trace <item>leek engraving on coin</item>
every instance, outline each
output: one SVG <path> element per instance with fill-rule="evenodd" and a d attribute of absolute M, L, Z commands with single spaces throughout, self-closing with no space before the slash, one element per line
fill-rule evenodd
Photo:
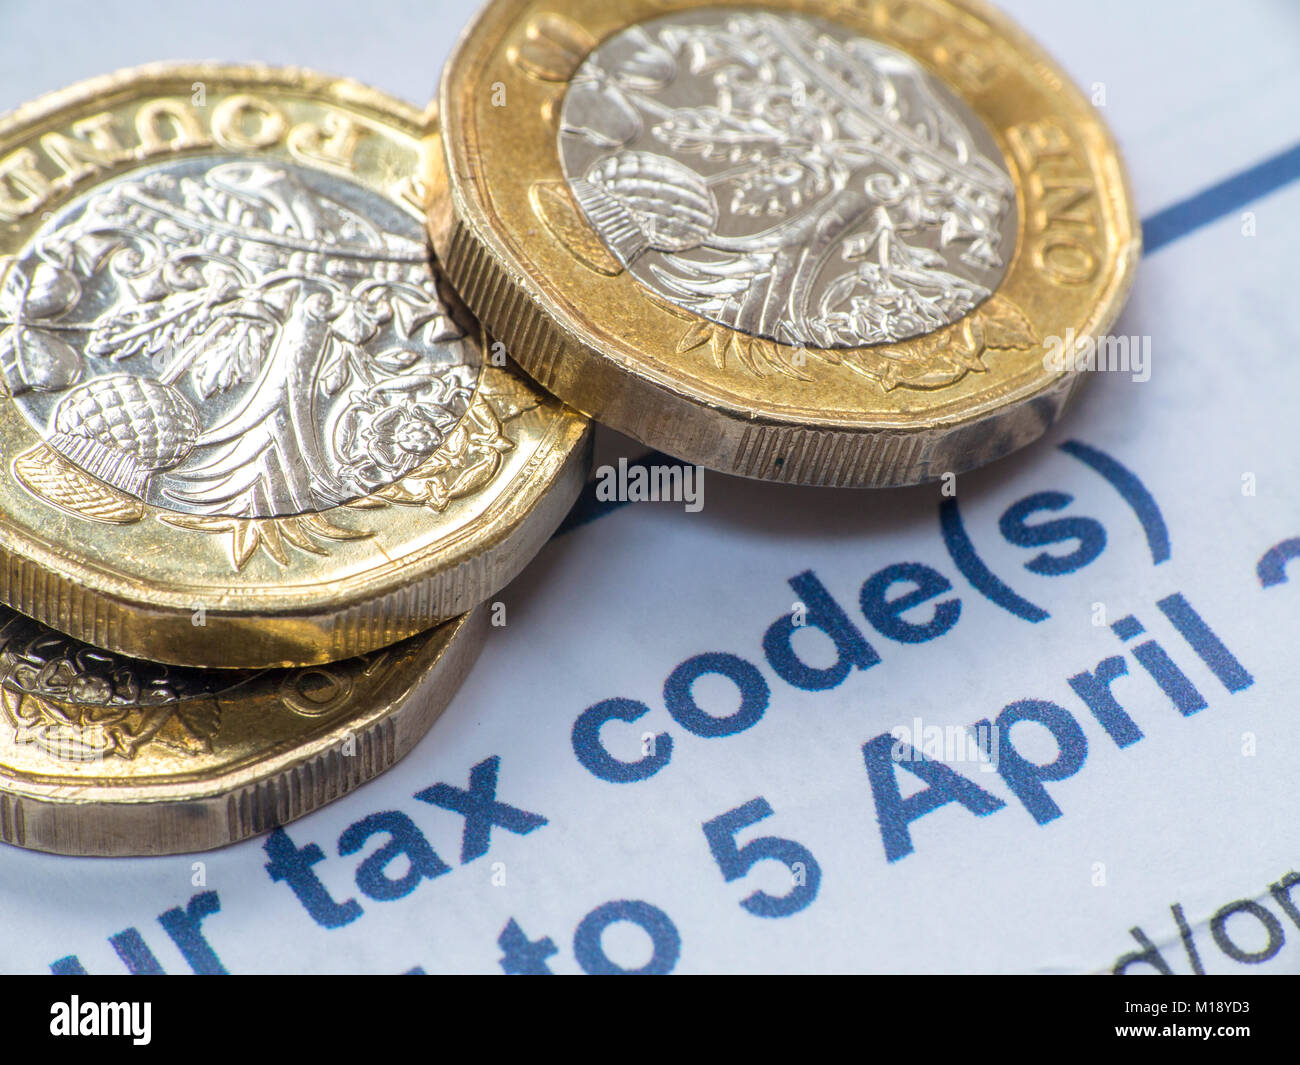
<path fill-rule="evenodd" d="M 257 518 L 312 514 L 394 485 L 434 455 L 472 405 L 479 376 L 479 349 L 452 318 L 437 291 L 418 221 L 359 183 L 294 165 L 208 156 L 131 171 L 57 212 L 40 229 L 9 272 L 0 302 L 7 328 L 0 342 L 0 363 L 14 401 L 54 451 L 126 495 L 180 514 Z"/>
<path fill-rule="evenodd" d="M 794 346 L 848 348 L 901 341 L 953 324 L 986 299 L 1002 279 L 1018 226 L 1013 185 L 1000 152 L 980 120 L 938 80 L 902 53 L 823 20 L 782 14 L 705 9 L 658 18 L 621 31 L 594 48 L 573 76 L 561 107 L 560 156 L 570 189 L 590 224 L 623 266 L 661 299 L 742 333 Z"/>

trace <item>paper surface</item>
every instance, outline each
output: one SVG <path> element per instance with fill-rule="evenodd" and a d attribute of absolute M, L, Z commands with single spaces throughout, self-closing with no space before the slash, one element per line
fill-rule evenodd
<path fill-rule="evenodd" d="M 1099 103 L 1124 151 L 1151 249 L 1115 334 L 1150 337 L 1150 380 L 1096 373 L 1045 440 L 958 483 L 954 504 L 935 485 L 882 493 L 800 489 L 705 475 L 702 511 L 664 502 L 584 510 L 593 519 L 558 536 L 500 598 L 507 614 L 451 708 L 410 756 L 371 785 L 286 828 L 293 847 L 319 846 L 325 857 L 308 868 L 334 902 L 310 907 L 267 871 L 267 836 L 211 854 L 144 860 L 69 860 L 0 847 L 0 970 L 42 974 L 54 966 L 117 974 L 149 955 L 166 972 L 357 972 L 650 969 L 698 971 L 1108 971 L 1144 937 L 1171 972 L 1300 972 L 1300 889 L 1284 879 L 1300 867 L 1296 721 L 1300 563 L 1270 549 L 1300 536 L 1295 248 L 1300 241 L 1299 14 L 1292 3 L 1039 3 L 1003 4 Z M 472 3 L 295 4 L 263 0 L 179 9 L 173 4 L 61 4 L 57 30 L 47 4 L 5 5 L 0 106 L 139 61 L 209 57 L 297 64 L 349 75 L 422 104 Z M 763 637 L 801 595 L 787 582 L 809 571 L 879 660 L 824 690 L 802 690 L 779 676 Z M 872 780 L 863 750 L 900 727 L 925 751 L 929 729 L 968 726 L 1031 700 L 1027 710 L 1054 721 L 1063 749 L 1043 726 L 1024 722 L 1005 734 L 1029 765 L 1056 763 L 1055 781 L 939 748 L 926 781 L 899 765 Z M 401 811 L 450 869 L 389 900 L 367 894 L 357 866 L 390 838 L 381 832 L 344 858 L 337 843 L 346 828 L 379 811 Z M 859 600 L 864 581 L 902 562 L 931 567 L 952 587 L 901 616 L 922 625 L 940 603 L 960 603 L 950 629 L 932 639 L 907 643 L 871 624 Z M 1146 640 L 1164 650 L 1206 706 L 1184 714 L 1138 659 Z M 1127 672 L 1110 687 L 1123 712 L 1092 711 L 1069 680 L 1119 655 Z M 995 603 L 962 573 L 957 517 L 973 551 L 1011 593 Z M 792 645 L 810 668 L 834 665 L 832 640 L 809 624 Z M 170 935 L 157 917 L 202 895 L 200 935 Z M 644 704 L 643 716 L 594 728 L 589 708 L 616 698 Z M 907 821 L 907 797 L 926 786 L 964 796 Z M 1023 526 L 1074 518 L 1073 536 L 1029 546 Z M 642 446 L 604 432 L 597 461 L 644 455 Z M 1058 510 L 1018 503 L 1041 492 L 1072 497 Z M 1110 626 L 1131 613 L 1146 632 L 1125 641 Z M 691 663 L 729 670 L 705 674 L 682 696 Z M 441 782 L 444 806 L 414 798 Z M 902 805 L 879 815 L 894 779 Z"/>

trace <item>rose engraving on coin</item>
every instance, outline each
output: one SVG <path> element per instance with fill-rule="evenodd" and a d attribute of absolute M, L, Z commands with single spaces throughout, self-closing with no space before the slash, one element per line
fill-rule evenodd
<path fill-rule="evenodd" d="M 895 342 L 950 326 L 990 296 L 1004 276 L 1018 225 L 1013 184 L 1000 152 L 980 119 L 939 80 L 904 53 L 825 20 L 787 14 L 702 9 L 678 13 L 628 27 L 603 41 L 586 58 L 571 78 L 560 112 L 559 149 L 565 177 L 584 215 L 620 263 L 659 298 L 742 333 L 797 347 L 850 348 Z"/>
<path fill-rule="evenodd" d="M 0 302 L 7 324 L 0 359 L 14 401 L 52 450 L 128 496 L 182 514 L 256 518 L 311 514 L 370 494 L 404 479 L 436 452 L 471 406 L 479 376 L 479 354 L 438 294 L 418 223 L 395 204 L 350 180 L 282 161 L 262 162 L 215 156 L 165 163 L 128 173 L 56 212 L 36 233 L 9 272 Z"/>

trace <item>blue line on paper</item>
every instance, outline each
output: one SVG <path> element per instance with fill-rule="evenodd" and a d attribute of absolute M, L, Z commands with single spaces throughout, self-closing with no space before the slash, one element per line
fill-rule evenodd
<path fill-rule="evenodd" d="M 630 500 L 599 500 L 595 494 L 595 483 L 594 478 L 586 484 L 580 496 L 554 535 L 558 536 L 598 519 L 626 505 Z M 659 465 L 682 466 L 687 465 L 681 461 L 658 451 L 650 451 L 635 459 L 629 458 L 628 463 L 629 468 Z"/>
<path fill-rule="evenodd" d="M 1300 178 L 1300 143 L 1159 211 L 1145 219 L 1142 224 L 1144 252 L 1149 254 Z"/>

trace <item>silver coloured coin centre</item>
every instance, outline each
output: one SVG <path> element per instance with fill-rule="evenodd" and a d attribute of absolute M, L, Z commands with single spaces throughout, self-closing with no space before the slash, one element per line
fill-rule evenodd
<path fill-rule="evenodd" d="M 603 41 L 578 68 L 562 102 L 559 150 L 566 179 L 585 216 L 621 264 L 657 296 L 727 327 L 790 345 L 843 348 L 899 341 L 954 323 L 987 297 L 1002 279 L 1015 242 L 1017 215 L 1012 181 L 989 131 L 964 103 L 909 56 L 822 19 L 732 8 L 686 11 L 636 24 Z"/>
<path fill-rule="evenodd" d="M 172 511 L 256 518 L 316 512 L 358 498 L 401 479 L 430 457 L 467 409 L 477 384 L 480 354 L 438 294 L 419 222 L 386 198 L 349 179 L 284 162 L 209 155 L 134 170 L 73 201 L 47 220 L 9 270 L 0 294 L 0 361 L 13 401 L 51 447 L 86 471 L 137 498 Z"/>

